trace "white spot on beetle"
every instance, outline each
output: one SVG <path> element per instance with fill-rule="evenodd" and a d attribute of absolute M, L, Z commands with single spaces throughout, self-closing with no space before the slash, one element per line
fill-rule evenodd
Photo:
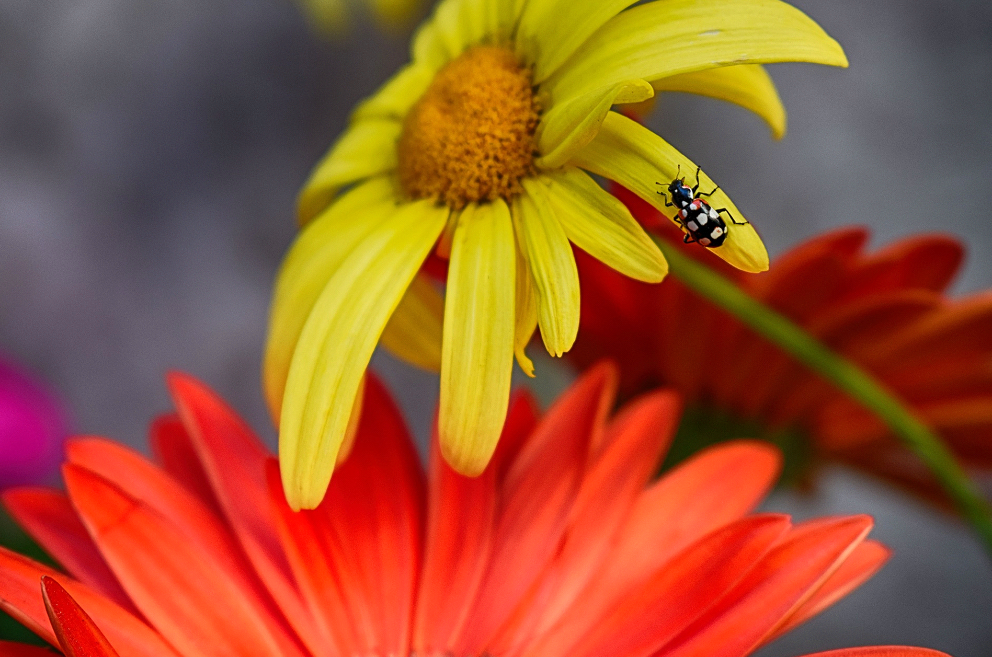
<path fill-rule="evenodd" d="M 697 219 L 699 224 L 702 225 L 706 225 L 708 221 L 708 218 L 706 214 L 700 213 Z"/>
<path fill-rule="evenodd" d="M 695 222 L 691 221 L 690 220 L 687 224 L 687 228 L 691 231 L 697 231 L 699 227 Z"/>
<path fill-rule="evenodd" d="M 707 238 L 700 238 L 698 241 L 700 245 L 705 246 L 703 247 L 708 246 L 711 242 L 711 240 Z"/>
<path fill-rule="evenodd" d="M 724 229 L 720 227 L 715 227 L 711 232 L 711 236 L 713 239 L 717 239 L 724 234 Z"/>

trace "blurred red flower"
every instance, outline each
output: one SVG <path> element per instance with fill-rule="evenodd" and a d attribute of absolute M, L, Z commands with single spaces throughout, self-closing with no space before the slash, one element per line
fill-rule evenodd
<path fill-rule="evenodd" d="M 744 274 L 726 266 L 694 245 L 684 251 L 730 278 L 752 296 L 795 322 L 827 345 L 873 374 L 944 438 L 953 451 L 972 469 L 992 469 L 992 293 L 985 292 L 954 300 L 945 294 L 962 261 L 963 249 L 958 240 L 942 235 L 924 235 L 903 239 L 877 251 L 865 251 L 869 233 L 865 228 L 851 228 L 820 235 L 782 254 L 763 274 Z M 658 285 L 645 285 L 624 278 L 580 255 L 579 267 L 582 284 L 582 328 L 570 358 L 582 368 L 606 356 L 621 363 L 621 394 L 632 395 L 660 386 L 672 386 L 684 395 L 688 406 L 756 422 L 769 434 L 791 427 L 803 431 L 819 455 L 840 460 L 930 495 L 940 495 L 924 465 L 892 439 L 881 421 L 772 344 L 671 277 Z M 650 230 L 667 239 L 681 241 L 681 233 L 661 215 L 624 189 L 616 192 Z"/>
<path fill-rule="evenodd" d="M 887 559 L 887 549 L 865 538 L 873 522 L 866 516 L 826 518 L 793 525 L 787 516 L 750 513 L 775 479 L 780 462 L 774 449 L 756 442 L 735 442 L 704 452 L 656 482 L 651 475 L 678 422 L 679 402 L 674 392 L 655 392 L 633 401 L 611 418 L 616 372 L 600 364 L 583 377 L 541 418 L 527 395 L 516 396 L 494 460 L 478 479 L 457 475 L 439 456 L 435 436 L 427 476 L 398 411 L 382 386 L 370 375 L 354 449 L 333 479 L 325 501 L 315 510 L 293 514 L 285 502 L 275 461 L 238 417 L 208 389 L 185 375 L 169 380 L 179 414 L 156 421 L 151 432 L 158 464 L 103 438 L 71 440 L 64 472 L 68 493 L 33 488 L 8 491 L 3 497 L 8 509 L 69 572 L 61 574 L 9 551 L 0 550 L 0 606 L 68 655 L 170 657 L 181 655 L 281 656 L 324 655 L 471 655 L 564 657 L 743 656 L 821 611 L 868 578 Z M 832 652 L 833 657 L 931 657 L 942 653 L 912 648 L 867 648 Z M 38 648 L 5 644 L 0 655 L 36 656 Z"/>

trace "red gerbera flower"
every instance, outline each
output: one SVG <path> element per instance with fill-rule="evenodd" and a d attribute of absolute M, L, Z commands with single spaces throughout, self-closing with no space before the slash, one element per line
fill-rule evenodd
<path fill-rule="evenodd" d="M 638 399 L 610 418 L 616 375 L 610 366 L 597 366 L 572 387 L 541 419 L 527 394 L 517 395 L 493 461 L 478 479 L 458 475 L 438 456 L 436 438 L 427 477 L 399 413 L 381 385 L 370 377 L 354 449 L 332 481 L 325 501 L 316 510 L 293 514 L 285 502 L 275 461 L 238 417 L 210 391 L 185 375 L 169 379 L 179 414 L 154 423 L 152 434 L 158 465 L 107 439 L 85 438 L 70 442 L 64 473 L 68 493 L 26 488 L 6 493 L 6 506 L 64 567 L 64 575 L 8 551 L 0 551 L 0 606 L 69 655 L 185 656 L 470 655 L 565 657 L 743 656 L 820 611 L 869 577 L 888 556 L 885 547 L 864 538 L 873 523 L 865 516 L 827 518 L 793 525 L 785 515 L 749 513 L 775 479 L 778 454 L 760 443 L 736 442 L 705 452 L 657 482 L 650 482 L 653 469 L 677 425 L 679 401 L 673 392 L 656 392 Z M 832 652 L 831 656 L 916 657 L 941 654 L 912 648 L 872 648 Z M 0 655 L 34 656 L 37 649 L 6 644 Z"/>
<path fill-rule="evenodd" d="M 970 467 L 992 469 L 992 294 L 986 292 L 954 300 L 945 293 L 961 263 L 963 250 L 959 242 L 943 235 L 925 235 L 904 239 L 878 251 L 866 252 L 867 229 L 851 228 L 821 235 L 781 255 L 766 274 L 742 274 L 708 257 L 703 262 L 736 281 L 749 294 L 793 320 L 830 347 L 862 366 L 914 409 Z M 582 330 L 570 356 L 581 368 L 607 356 L 621 363 L 621 391 L 628 396 L 659 386 L 672 386 L 683 394 L 688 405 L 726 412 L 740 419 L 757 421 L 771 433 L 787 427 L 800 427 L 820 452 L 929 493 L 936 491 L 926 467 L 893 439 L 883 422 L 772 344 L 671 277 L 659 285 L 647 286 L 621 277 L 582 256 L 579 265 L 583 285 Z M 622 189 L 617 193 L 648 228 L 670 240 L 682 235 L 656 211 Z M 706 255 L 701 247 L 688 247 L 687 255 Z"/>

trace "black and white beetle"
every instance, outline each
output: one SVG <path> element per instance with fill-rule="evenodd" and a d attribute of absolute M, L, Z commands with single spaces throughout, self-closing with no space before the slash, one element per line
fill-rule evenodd
<path fill-rule="evenodd" d="M 698 242 L 702 247 L 713 248 L 721 246 L 726 239 L 728 231 L 726 223 L 720 215 L 724 212 L 731 219 L 731 223 L 741 225 L 748 223 L 747 221 L 738 222 L 726 208 L 715 209 L 700 197 L 710 196 L 720 188 L 718 186 L 708 193 L 698 192 L 701 167 L 696 171 L 696 185 L 690 189 L 686 184 L 683 177 L 677 177 L 668 186 L 668 192 L 671 196 L 671 203 L 663 190 L 657 192 L 664 196 L 666 206 L 679 208 L 675 220 L 686 232 L 684 239 L 685 243 Z"/>

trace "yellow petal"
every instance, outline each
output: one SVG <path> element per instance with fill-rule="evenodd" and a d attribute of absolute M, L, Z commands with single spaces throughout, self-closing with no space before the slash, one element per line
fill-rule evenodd
<path fill-rule="evenodd" d="M 430 18 L 419 28 L 412 41 L 411 56 L 414 61 L 436 71 L 470 47 L 482 44 L 500 44 L 509 40 L 517 19 L 523 0 L 441 0 Z"/>
<path fill-rule="evenodd" d="M 483 35 L 485 17 L 480 7 L 474 7 L 463 0 L 441 0 L 429 20 L 419 29 L 412 42 L 412 56 L 414 61 L 437 70 L 449 61 L 461 54 L 468 46 L 473 45 L 482 39 Z"/>
<path fill-rule="evenodd" d="M 622 80 L 643 79 L 651 82 L 665 77 L 727 65 L 792 61 L 847 66 L 847 60 L 840 45 L 798 9 L 777 0 L 664 0 L 639 5 L 614 17 L 590 38 L 558 72 L 547 81 L 545 88 L 557 103 L 596 89 L 609 89 Z"/>
<path fill-rule="evenodd" d="M 529 377 L 534 378 L 534 366 L 532 360 L 527 356 L 525 351 L 537 327 L 538 317 L 538 294 L 528 265 L 520 250 L 519 242 L 516 247 L 516 280 L 515 305 L 514 354 L 520 368 Z M 516 203 L 514 203 L 514 212 L 518 212 Z"/>
<path fill-rule="evenodd" d="M 767 123 L 776 139 L 780 138 L 784 135 L 786 127 L 786 112 L 773 81 L 762 65 L 741 65 L 708 69 L 664 78 L 653 81 L 652 85 L 656 91 L 686 92 L 715 98 L 736 104 L 755 113 Z"/>
<path fill-rule="evenodd" d="M 449 61 L 462 53 L 470 42 L 467 34 L 463 34 L 463 21 L 467 12 L 463 11 L 467 3 L 462 0 L 442 0 L 438 5 L 431 19 L 436 42 L 435 48 L 439 48 L 444 55 L 443 61 Z"/>
<path fill-rule="evenodd" d="M 573 0 L 529 0 L 523 8 L 516 34 L 517 52 L 528 55 L 528 60 L 533 63 L 534 83 L 540 83 L 550 75 L 601 26 L 637 0 L 599 0 L 585 4 L 579 9 Z"/>
<path fill-rule="evenodd" d="M 477 476 L 486 468 L 498 441 L 507 411 L 513 360 L 515 251 L 513 230 L 509 209 L 501 199 L 490 203 L 467 206 L 461 214 L 453 239 L 446 294 L 439 411 L 439 432 L 441 453 L 454 469 L 467 476 Z"/>
<path fill-rule="evenodd" d="M 665 197 L 658 190 L 664 190 L 672 180 L 681 174 L 691 184 L 695 183 L 696 165 L 660 137 L 636 122 L 612 111 L 607 117 L 595 139 L 573 157 L 572 163 L 588 171 L 616 181 L 648 202 L 670 218 L 674 218 L 674 208 L 665 206 Z M 728 235 L 722 246 L 708 250 L 737 268 L 750 272 L 760 272 L 768 269 L 768 257 L 766 249 L 750 223 L 740 224 L 727 220 Z M 713 208 L 726 208 L 738 223 L 747 221 L 723 190 L 718 190 L 706 199 Z M 717 185 L 704 173 L 699 174 L 700 191 L 708 191 Z"/>
<path fill-rule="evenodd" d="M 352 122 L 370 119 L 391 119 L 401 122 L 411 108 L 426 90 L 433 78 L 435 71 L 423 65 L 412 63 L 402 68 L 376 92 L 358 105 L 351 117 Z"/>
<path fill-rule="evenodd" d="M 448 210 L 426 200 L 401 205 L 354 248 L 324 288 L 303 328 L 290 365 L 280 420 L 280 466 L 287 500 L 293 509 L 314 508 L 323 498 L 347 428 L 361 379 L 385 325 L 431 249 L 447 218 Z"/>
<path fill-rule="evenodd" d="M 539 296 L 538 322 L 544 344 L 551 355 L 560 356 L 571 348 L 577 335 L 579 322 L 580 300 L 578 273 L 569 241 L 549 201 L 546 184 L 538 179 L 528 178 L 523 181 L 525 193 L 519 196 L 513 215 L 517 238 L 532 274 Z"/>
<path fill-rule="evenodd" d="M 349 456 L 354 445 L 363 410 L 366 379 L 364 375 L 360 382 L 343 440 L 336 461 L 336 466 L 340 466 Z"/>
<path fill-rule="evenodd" d="M 431 371 L 439 371 L 441 364 L 441 354 L 444 302 L 443 297 L 426 275 L 420 274 L 414 280 L 404 295 L 385 328 L 380 340 L 381 344 L 394 355 L 418 367 Z"/>
<path fill-rule="evenodd" d="M 584 95 L 567 102 L 554 105 L 542 116 L 537 135 L 538 152 L 545 154 L 536 161 L 538 167 L 549 169 L 558 168 L 568 161 L 572 154 L 593 139 L 607 113 L 614 104 L 640 102 L 655 95 L 651 85 L 641 80 L 621 82 L 605 93 L 595 92 Z"/>
<path fill-rule="evenodd" d="M 423 22 L 416 31 L 411 41 L 411 58 L 415 65 L 421 66 L 435 72 L 450 60 L 450 56 L 447 45 L 443 37 L 443 32 L 435 18 L 437 10 L 435 10 L 435 14 L 429 19 Z M 458 0 L 442 0 L 438 7 L 453 2 Z"/>
<path fill-rule="evenodd" d="M 668 272 L 667 262 L 658 248 L 622 202 L 604 190 L 586 174 L 578 169 L 572 167 L 544 175 L 550 183 L 549 197 L 561 224 L 571 242 L 605 264 L 634 279 L 652 283 L 660 282 Z"/>
<path fill-rule="evenodd" d="M 341 187 L 394 169 L 397 164 L 397 153 L 396 142 L 401 132 L 401 123 L 392 119 L 372 119 L 359 122 L 348 128 L 314 169 L 298 196 L 298 220 L 301 225 L 306 224 L 328 206 Z"/>
<path fill-rule="evenodd" d="M 385 178 L 376 178 L 360 185 L 345 194 L 302 230 L 280 266 L 272 301 L 263 366 L 263 385 L 270 412 L 274 419 L 279 418 L 289 365 L 301 331 L 316 301 L 327 283 L 350 252 L 375 228 L 395 211 L 395 190 L 391 181 Z"/>

